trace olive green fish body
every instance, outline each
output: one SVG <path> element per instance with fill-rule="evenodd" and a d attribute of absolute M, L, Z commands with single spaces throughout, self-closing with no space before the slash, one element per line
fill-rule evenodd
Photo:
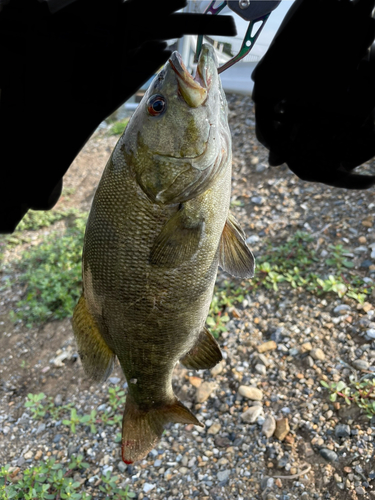
<path fill-rule="evenodd" d="M 84 291 L 89 311 L 97 322 L 107 344 L 117 356 L 128 381 L 137 380 L 137 384 L 129 383 L 129 391 L 139 403 L 146 405 L 150 402 L 175 399 L 171 390 L 171 377 L 174 366 L 194 345 L 204 326 L 211 300 L 219 259 L 218 250 L 220 238 L 228 215 L 231 169 L 228 161 L 228 167 L 207 192 L 186 203 L 183 209 L 204 221 L 204 237 L 192 258 L 171 269 L 150 263 L 150 255 L 154 242 L 166 224 L 179 209 L 179 205 L 165 206 L 152 203 L 135 181 L 130 168 L 124 163 L 121 169 L 114 168 L 121 148 L 117 147 L 103 177 L 95 197 L 87 228 L 83 266 Z M 117 209 L 107 211 L 106 206 L 113 204 Z"/>
<path fill-rule="evenodd" d="M 231 142 L 227 116 L 227 105 L 217 72 L 217 64 L 212 47 L 204 45 L 195 79 L 189 75 L 178 54 L 174 53 L 162 71 L 155 78 L 116 146 L 106 167 L 94 198 L 86 230 L 83 254 L 83 292 L 74 312 L 73 327 L 82 363 L 87 374 L 98 380 L 106 379 L 117 356 L 129 386 L 123 422 L 122 455 L 125 462 L 130 463 L 143 457 L 159 439 L 167 422 L 191 423 L 201 425 L 194 415 L 177 399 L 172 390 L 172 371 L 179 360 L 189 368 L 201 369 L 213 367 L 221 358 L 220 348 L 205 327 L 218 266 L 238 277 L 251 277 L 254 269 L 254 258 L 245 243 L 244 234 L 229 212 L 231 175 Z"/>

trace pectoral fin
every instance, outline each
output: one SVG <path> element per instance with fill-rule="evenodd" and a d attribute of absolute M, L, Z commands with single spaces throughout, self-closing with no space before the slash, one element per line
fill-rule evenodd
<path fill-rule="evenodd" d="M 250 278 L 254 276 L 255 261 L 252 253 L 246 243 L 244 233 L 233 216 L 229 215 L 222 234 L 219 247 L 219 264 L 222 269 L 235 277 L 244 278 Z"/>
<path fill-rule="evenodd" d="M 185 209 L 181 208 L 166 224 L 159 235 L 156 239 L 151 250 L 150 258 L 150 262 L 155 265 L 172 268 L 180 265 L 193 257 L 197 250 L 201 239 L 204 224 L 203 221 L 192 219 L 186 216 Z"/>
<path fill-rule="evenodd" d="M 186 368 L 193 369 L 209 369 L 213 367 L 222 360 L 222 356 L 221 351 L 216 341 L 208 330 L 205 327 L 199 336 L 196 344 L 180 361 Z"/>
<path fill-rule="evenodd" d="M 86 304 L 85 296 L 82 294 L 75 308 L 73 315 L 72 323 L 74 335 L 78 346 L 78 350 L 85 373 L 90 377 L 97 381 L 105 380 L 110 374 L 114 365 L 115 355 L 105 342 L 94 319 L 88 310 Z"/>

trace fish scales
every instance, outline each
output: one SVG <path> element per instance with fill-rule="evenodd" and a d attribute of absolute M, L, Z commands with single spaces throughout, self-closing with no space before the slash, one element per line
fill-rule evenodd
<path fill-rule="evenodd" d="M 127 464 L 144 457 L 159 439 L 167 422 L 202 424 L 173 394 L 172 375 L 175 364 L 180 360 L 188 367 L 201 369 L 214 366 L 221 358 L 220 348 L 205 327 L 219 262 L 224 270 L 245 278 L 253 275 L 254 259 L 245 242 L 244 234 L 229 213 L 231 174 L 231 142 L 227 116 L 227 105 L 217 72 L 217 64 L 212 46 L 204 46 L 195 79 L 190 76 L 176 52 L 151 85 L 111 155 L 95 194 L 86 229 L 83 256 L 83 292 L 74 312 L 73 327 L 84 370 L 96 380 L 106 379 L 117 357 L 128 382 L 128 392 L 123 421 L 122 456 Z"/>

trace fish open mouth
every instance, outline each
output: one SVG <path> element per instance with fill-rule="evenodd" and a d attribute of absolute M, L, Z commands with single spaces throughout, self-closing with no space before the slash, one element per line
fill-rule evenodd
<path fill-rule="evenodd" d="M 175 51 L 169 60 L 171 66 L 177 77 L 180 92 L 187 104 L 191 107 L 195 108 L 204 103 L 207 97 L 212 78 L 209 79 L 206 64 L 206 58 L 201 57 L 199 60 L 197 70 L 195 77 L 190 74 L 185 66 L 179 53 Z"/>

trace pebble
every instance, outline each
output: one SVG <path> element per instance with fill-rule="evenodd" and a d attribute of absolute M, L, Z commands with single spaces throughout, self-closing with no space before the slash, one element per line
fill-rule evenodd
<path fill-rule="evenodd" d="M 204 382 L 197 388 L 196 395 L 196 400 L 198 403 L 202 403 L 206 401 L 215 389 L 216 388 L 216 384 L 211 382 Z"/>
<path fill-rule="evenodd" d="M 273 340 L 266 342 L 257 347 L 257 349 L 259 353 L 263 353 L 271 350 L 275 350 L 277 347 L 277 345 L 275 341 Z"/>
<path fill-rule="evenodd" d="M 225 360 L 223 360 L 220 362 L 214 367 L 210 370 L 212 376 L 215 377 L 218 375 L 223 372 L 225 365 Z"/>
<path fill-rule="evenodd" d="M 275 418 L 271 415 L 267 415 L 265 418 L 262 428 L 262 433 L 268 438 L 269 438 L 274 434 L 276 427 L 276 422 Z"/>
<path fill-rule="evenodd" d="M 37 435 L 43 432 L 46 428 L 46 424 L 43 423 L 39 425 L 36 431 L 36 435 Z"/>
<path fill-rule="evenodd" d="M 208 434 L 212 434 L 213 435 L 217 434 L 220 430 L 221 428 L 221 424 L 219 423 L 215 423 L 211 425 L 207 431 Z"/>
<path fill-rule="evenodd" d="M 337 424 L 335 428 L 335 436 L 338 437 L 349 437 L 351 432 L 350 426 L 346 424 Z"/>
<path fill-rule="evenodd" d="M 256 244 L 258 241 L 259 243 L 260 237 L 257 235 L 252 235 L 246 239 L 246 243 L 250 245 Z"/>
<path fill-rule="evenodd" d="M 310 343 L 312 342 L 306 342 L 302 344 L 301 347 L 302 352 L 307 352 L 312 350 L 313 348 L 312 344 Z"/>
<path fill-rule="evenodd" d="M 143 492 L 146 493 L 147 493 L 154 489 L 156 485 L 155 484 L 145 483 L 144 482 L 143 488 Z"/>
<path fill-rule="evenodd" d="M 57 394 L 55 397 L 54 401 L 54 405 L 57 406 L 62 406 L 63 402 L 62 396 L 61 394 Z"/>
<path fill-rule="evenodd" d="M 337 461 L 338 459 L 338 455 L 333 451 L 327 448 L 321 448 L 319 451 L 320 455 L 326 460 L 330 462 Z"/>
<path fill-rule="evenodd" d="M 368 339 L 375 340 L 375 329 L 371 329 L 373 328 L 366 330 L 366 336 Z"/>
<path fill-rule="evenodd" d="M 117 467 L 120 471 L 122 473 L 123 473 L 127 470 L 127 466 L 123 461 L 119 461 L 121 462 L 118 462 Z"/>
<path fill-rule="evenodd" d="M 310 355 L 313 359 L 317 360 L 321 360 L 322 362 L 325 358 L 325 355 L 323 351 L 319 348 L 315 348 L 310 351 Z"/>
<path fill-rule="evenodd" d="M 365 495 L 366 493 L 365 489 L 363 487 L 359 486 L 355 489 L 355 490 L 358 495 Z"/>
<path fill-rule="evenodd" d="M 261 363 L 259 363 L 255 365 L 255 371 L 260 374 L 262 375 L 266 375 L 266 370 L 267 372 L 265 365 Z"/>
<path fill-rule="evenodd" d="M 246 411 L 241 415 L 241 418 L 244 422 L 249 423 L 255 423 L 260 415 L 264 412 L 262 406 L 252 406 Z"/>
<path fill-rule="evenodd" d="M 371 267 L 373 263 L 371 260 L 365 259 L 367 260 L 362 261 L 360 265 L 360 267 L 366 269 Z"/>
<path fill-rule="evenodd" d="M 227 481 L 229 478 L 231 474 L 231 470 L 225 470 L 217 473 L 217 478 L 219 482 Z"/>
<path fill-rule="evenodd" d="M 333 309 L 333 313 L 337 315 L 339 315 L 343 312 L 352 310 L 351 309 L 350 306 L 345 304 L 342 304 L 337 306 Z"/>
<path fill-rule="evenodd" d="M 241 385 L 238 390 L 238 393 L 242 396 L 252 400 L 258 401 L 262 400 L 263 396 L 263 392 L 259 389 L 255 387 L 251 386 L 249 386 Z"/>
<path fill-rule="evenodd" d="M 290 430 L 288 419 L 289 418 L 282 418 L 277 420 L 276 421 L 276 429 L 274 433 L 275 437 L 281 441 L 283 441 L 289 432 Z"/>
<path fill-rule="evenodd" d="M 352 363 L 355 368 L 361 370 L 368 370 L 369 366 L 369 363 L 366 361 L 361 359 L 357 359 L 352 362 L 354 363 Z"/>
<path fill-rule="evenodd" d="M 110 383 L 115 384 L 117 384 L 122 380 L 118 377 L 111 377 L 108 379 Z"/>

